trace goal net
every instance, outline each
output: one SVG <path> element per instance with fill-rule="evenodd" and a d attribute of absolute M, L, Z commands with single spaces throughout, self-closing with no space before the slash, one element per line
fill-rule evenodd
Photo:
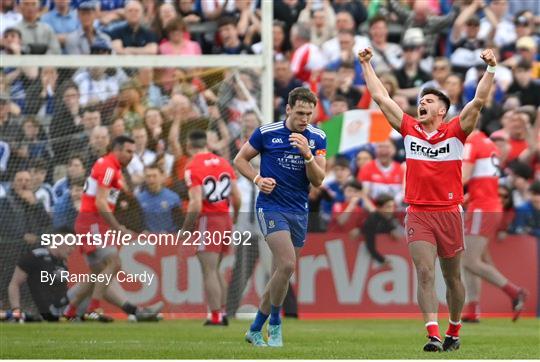
<path fill-rule="evenodd" d="M 110 150 L 111 141 L 118 135 L 130 135 L 136 142 L 136 155 L 123 172 L 129 191 L 120 195 L 115 213 L 120 223 L 137 233 L 148 229 L 144 216 L 145 206 L 137 196 L 145 187 L 144 166 L 158 164 L 164 172 L 164 185 L 181 198 L 184 211 L 188 200 L 184 171 L 187 161 L 186 138 L 191 130 L 199 129 L 207 131 L 208 146 L 211 151 L 231 161 L 256 127 L 263 123 L 262 100 L 263 69 L 260 62 L 246 62 L 223 59 L 223 66 L 160 67 L 158 57 L 137 57 L 126 62 L 136 66 L 125 67 L 126 61 L 115 56 L 105 59 L 79 57 L 78 62 L 93 61 L 86 66 L 74 67 L 55 66 L 49 57 L 46 65 L 32 66 L 31 61 L 25 60 L 24 66 L 4 68 L 0 80 L 2 131 L 0 142 L 0 201 L 3 205 L 0 232 L 0 310 L 9 308 L 8 285 L 20 255 L 40 246 L 39 235 L 60 231 L 72 233 L 84 182 L 96 160 Z M 192 247 L 146 245 L 121 248 L 120 253 L 124 271 L 148 270 L 156 275 L 151 285 L 136 283 L 122 285 L 129 300 L 138 305 L 149 305 L 159 301 L 165 301 L 165 312 L 175 316 L 206 313 L 204 290 L 200 268 Z M 251 246 L 237 246 L 224 257 L 222 268 L 230 285 L 227 297 L 227 311 L 232 314 L 256 306 L 261 290 L 255 290 L 253 274 L 260 279 L 260 286 L 266 280 L 269 266 L 257 268 L 259 235 L 256 221 L 251 214 L 255 195 L 251 183 L 239 179 L 243 202 L 238 230 L 251 232 Z M 86 270 L 85 262 L 76 250 L 69 259 L 70 272 Z M 23 289 L 22 309 L 36 312 L 28 291 Z M 39 207 L 27 208 L 28 201 L 19 196 L 31 191 Z M 66 62 L 65 58 L 55 57 L 60 62 Z"/>

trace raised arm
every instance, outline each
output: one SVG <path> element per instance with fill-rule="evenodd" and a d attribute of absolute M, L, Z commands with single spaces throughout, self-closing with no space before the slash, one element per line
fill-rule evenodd
<path fill-rule="evenodd" d="M 466 134 L 470 134 L 474 129 L 478 120 L 480 112 L 485 103 L 490 92 L 490 89 L 493 84 L 496 64 L 497 64 L 495 56 L 491 49 L 486 49 L 481 53 L 481 58 L 488 66 L 488 68 L 479 82 L 476 91 L 475 96 L 463 109 L 460 114 L 460 121 L 461 127 Z"/>
<path fill-rule="evenodd" d="M 403 115 L 403 112 L 399 106 L 390 96 L 388 92 L 376 74 L 370 62 L 373 55 L 373 52 L 371 48 L 366 48 L 359 53 L 358 55 L 363 72 L 367 87 L 373 100 L 377 103 L 392 127 L 400 132 Z"/>

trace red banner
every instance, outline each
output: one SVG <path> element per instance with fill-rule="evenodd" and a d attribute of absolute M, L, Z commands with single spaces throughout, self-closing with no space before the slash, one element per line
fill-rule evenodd
<path fill-rule="evenodd" d="M 381 316 L 394 317 L 415 314 L 419 311 L 416 301 L 416 278 L 413 264 L 408 254 L 407 245 L 403 240 L 397 241 L 384 237 L 378 239 L 377 249 L 390 260 L 392 266 L 381 269 L 370 257 L 363 243 L 349 239 L 345 234 L 309 234 L 293 280 L 296 289 L 300 314 L 305 317 L 357 317 Z M 132 303 L 146 306 L 162 300 L 166 306 L 163 312 L 178 316 L 192 314 L 200 316 L 206 313 L 201 270 L 194 249 L 190 247 L 156 246 L 129 246 L 119 250 L 122 263 L 123 276 L 138 275 L 141 280 L 120 282 Z M 526 236 L 511 236 L 504 240 L 490 243 L 490 251 L 496 266 L 508 279 L 528 290 L 530 294 L 525 307 L 525 315 L 536 315 L 538 275 L 537 243 L 534 238 Z M 483 281 L 482 286 L 481 309 L 483 314 L 499 315 L 511 312 L 511 303 L 507 296 L 497 288 Z M 241 310 L 255 310 L 269 275 L 259 262 L 242 298 Z M 445 288 L 441 272 L 437 264 L 436 286 L 442 312 L 446 311 Z M 76 252 L 70 259 L 70 273 L 79 273 L 88 271 L 80 253 Z M 234 261 L 233 253 L 224 257 L 220 268 L 230 274 Z M 110 312 L 121 312 L 111 307 Z M 147 280 L 153 275 L 151 283 Z"/>

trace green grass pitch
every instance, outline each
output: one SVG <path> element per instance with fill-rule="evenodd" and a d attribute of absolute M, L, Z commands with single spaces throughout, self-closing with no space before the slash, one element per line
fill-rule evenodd
<path fill-rule="evenodd" d="M 232 321 L 230 327 L 203 327 L 200 320 L 179 320 L 156 323 L 130 323 L 119 321 L 109 324 L 88 323 L 36 324 L 0 324 L 0 358 L 32 358 L 153 359 L 201 359 L 205 358 L 220 359 L 338 359 L 342 358 L 375 359 L 527 359 L 540 359 L 540 319 L 526 318 L 513 323 L 507 319 L 485 319 L 479 324 L 462 327 L 462 349 L 451 353 L 423 353 L 421 349 L 425 341 L 423 325 L 420 320 L 288 320 L 284 320 L 284 348 L 255 348 L 244 341 L 244 333 L 249 325 L 249 321 Z M 441 327 L 443 333 L 447 323 L 442 322 Z"/>

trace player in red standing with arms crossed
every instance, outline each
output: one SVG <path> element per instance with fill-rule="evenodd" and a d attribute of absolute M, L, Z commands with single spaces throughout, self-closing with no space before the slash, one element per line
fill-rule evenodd
<path fill-rule="evenodd" d="M 465 106 L 460 115 L 447 122 L 444 119 L 450 105 L 448 97 L 436 89 L 423 89 L 417 110 L 418 120 L 405 114 L 389 95 L 370 63 L 373 52 L 371 48 L 366 48 L 359 53 L 359 58 L 369 91 L 393 128 L 399 131 L 404 138 L 406 154 L 406 179 L 405 202 L 410 205 L 407 210 L 406 229 L 409 250 L 417 273 L 418 287 L 417 299 L 423 315 L 428 335 L 428 341 L 422 349 L 427 352 L 448 351 L 458 349 L 460 345 L 459 332 L 461 325 L 461 316 L 465 295 L 464 287 L 461 281 L 460 264 L 461 253 L 464 247 L 463 232 L 463 224 L 460 204 L 463 199 L 463 188 L 461 172 L 461 163 L 464 144 L 467 137 L 474 129 L 481 109 L 485 103 L 493 82 L 496 60 L 492 50 L 487 49 L 482 52 L 481 57 L 488 66 L 487 70 L 478 85 L 474 99 Z M 438 302 L 435 290 L 435 262 L 438 255 L 447 290 L 447 301 L 450 314 L 450 324 L 443 344 L 439 331 L 437 313 Z"/>
<path fill-rule="evenodd" d="M 205 326 L 220 325 L 228 325 L 227 317 L 221 312 L 225 310 L 226 292 L 226 283 L 219 269 L 222 256 L 228 249 L 231 239 L 226 235 L 225 230 L 231 232 L 233 223 L 237 220 L 241 202 L 240 193 L 236 183 L 236 175 L 231 165 L 227 160 L 208 151 L 206 131 L 200 130 L 194 130 L 188 136 L 187 149 L 192 157 L 186 167 L 185 176 L 186 183 L 189 188 L 189 200 L 186 218 L 182 230 L 191 233 L 196 230 L 201 233 L 201 243 L 197 250 L 197 256 L 201 265 L 206 296 L 209 309 L 211 313 L 211 319 L 205 322 Z M 233 210 L 233 216 L 232 220 L 229 211 L 229 202 L 232 202 Z M 216 235 L 217 231 L 221 236 Z"/>
<path fill-rule="evenodd" d="M 466 248 L 463 255 L 464 275 L 467 302 L 462 320 L 470 322 L 479 322 L 480 279 L 484 279 L 499 288 L 511 298 L 514 312 L 513 321 L 517 320 L 523 308 L 527 294 L 525 290 L 510 282 L 494 265 L 483 260 L 483 255 L 486 250 L 489 240 L 495 238 L 503 215 L 503 207 L 498 194 L 499 168 L 499 152 L 497 147 L 478 127 L 468 136 L 464 150 L 464 161 L 462 167 L 462 175 L 463 183 L 467 184 L 469 201 L 465 218 L 465 242 Z"/>

